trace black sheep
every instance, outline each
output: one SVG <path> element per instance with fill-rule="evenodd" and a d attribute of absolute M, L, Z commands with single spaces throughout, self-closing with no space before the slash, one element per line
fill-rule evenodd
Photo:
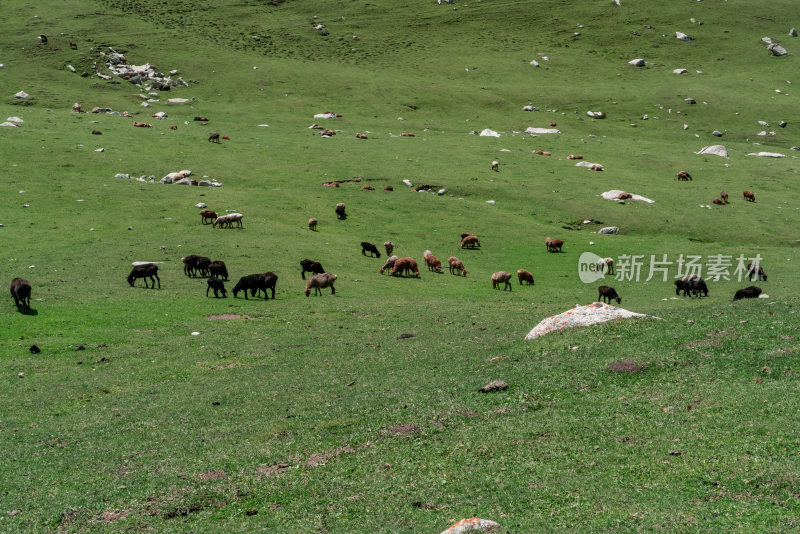
<path fill-rule="evenodd" d="M 754 286 L 750 286 L 743 289 L 737 290 L 732 300 L 737 300 L 745 298 L 758 298 L 762 291 L 761 287 Z"/>
<path fill-rule="evenodd" d="M 209 268 L 212 262 L 211 262 L 210 258 L 204 257 L 198 257 L 196 263 L 196 269 L 200 271 L 200 276 L 208 276 Z"/>
<path fill-rule="evenodd" d="M 215 298 L 218 298 L 218 292 L 222 292 L 223 298 L 227 298 L 226 290 L 223 282 L 220 278 L 210 277 L 207 280 L 207 287 L 206 296 L 209 297 L 209 290 L 213 289 Z"/>
<path fill-rule="evenodd" d="M 747 268 L 748 270 L 746 277 L 753 281 L 753 277 L 757 277 L 758 281 L 767 281 L 767 276 L 760 264 L 748 264 Z"/>
<path fill-rule="evenodd" d="M 611 300 L 616 300 L 619 305 L 621 303 L 621 299 L 616 292 L 615 289 L 609 286 L 599 286 L 598 288 L 599 294 L 598 298 L 610 304 Z"/>
<path fill-rule="evenodd" d="M 15 304 L 18 308 L 22 304 L 23 312 L 28 313 L 30 310 L 30 298 L 32 290 L 31 284 L 27 280 L 20 278 L 14 278 L 11 282 L 10 288 L 11 296 L 15 299 Z"/>
<path fill-rule="evenodd" d="M 224 280 L 228 280 L 228 272 L 226 266 L 224 262 L 217 260 L 210 263 L 208 270 L 211 277 L 218 277 Z"/>
<path fill-rule="evenodd" d="M 325 272 L 322 266 L 319 262 L 313 261 L 309 259 L 300 260 L 300 264 L 302 268 L 301 276 L 305 281 L 305 272 L 310 272 L 314 274 L 322 274 Z"/>
<path fill-rule="evenodd" d="M 180 258 L 184 265 L 184 274 L 187 276 L 194 276 L 197 268 L 197 262 L 200 256 L 194 254 Z"/>
<path fill-rule="evenodd" d="M 345 204 L 343 203 L 338 203 L 335 209 L 335 212 L 338 218 L 343 220 L 347 218 L 345 211 Z"/>
<path fill-rule="evenodd" d="M 271 289 L 272 298 L 274 301 L 275 297 L 275 289 L 278 278 L 276 274 L 272 272 L 266 272 L 261 275 L 264 281 L 263 289 L 265 299 L 268 299 L 267 294 L 267 289 Z"/>
<path fill-rule="evenodd" d="M 373 255 L 379 259 L 381 255 L 377 248 L 374 244 L 367 242 L 361 242 L 362 251 L 362 255 L 366 256 L 366 252 L 369 251 Z"/>
<path fill-rule="evenodd" d="M 266 285 L 265 280 L 262 274 L 252 274 L 241 277 L 233 289 L 233 295 L 235 299 L 240 291 L 244 292 L 245 299 L 248 299 L 247 294 L 249 290 L 254 298 L 259 290 L 263 290 L 266 296 Z"/>
<path fill-rule="evenodd" d="M 136 279 L 143 278 L 145 283 L 146 288 L 149 287 L 147 283 L 147 278 L 149 278 L 153 284 L 152 288 L 155 288 L 156 279 L 160 290 L 160 279 L 157 273 L 159 267 L 153 263 L 146 264 L 138 265 L 134 266 L 127 278 L 128 283 L 133 287 Z"/>

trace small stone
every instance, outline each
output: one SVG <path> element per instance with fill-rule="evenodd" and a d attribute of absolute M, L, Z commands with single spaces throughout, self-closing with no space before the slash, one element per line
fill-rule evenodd
<path fill-rule="evenodd" d="M 714 130 L 712 133 L 712 135 L 718 137 L 722 137 L 723 133 L 718 130 Z"/>
<path fill-rule="evenodd" d="M 493 380 L 488 384 L 482 387 L 477 391 L 485 393 L 496 391 L 507 390 L 509 386 L 506 382 L 499 380 Z"/>

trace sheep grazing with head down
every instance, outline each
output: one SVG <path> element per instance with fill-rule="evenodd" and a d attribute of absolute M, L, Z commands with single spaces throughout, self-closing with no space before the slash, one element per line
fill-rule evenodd
<path fill-rule="evenodd" d="M 743 191 L 743 197 L 745 201 L 755 202 L 755 196 L 753 192 L 748 190 Z"/>
<path fill-rule="evenodd" d="M 493 289 L 497 289 L 499 284 L 505 284 L 503 290 L 504 292 L 507 288 L 509 291 L 513 291 L 510 281 L 512 274 L 508 272 L 503 271 L 499 271 L 492 274 L 491 278 L 492 284 Z"/>
<path fill-rule="evenodd" d="M 712 200 L 712 204 L 717 205 L 725 205 L 725 202 L 722 200 L 718 198 L 716 198 Z"/>
<path fill-rule="evenodd" d="M 492 161 L 491 168 L 491 170 L 498 172 L 499 172 L 499 162 L 497 161 Z"/>
<path fill-rule="evenodd" d="M 680 294 L 680 291 L 683 291 L 683 298 L 688 295 L 696 297 L 704 296 L 708 297 L 708 288 L 706 283 L 699 274 L 689 274 L 678 280 L 673 281 L 676 287 L 676 296 Z"/>
<path fill-rule="evenodd" d="M 616 300 L 619 305 L 621 303 L 621 299 L 618 295 L 614 288 L 607 286 L 599 286 L 598 288 L 599 294 L 597 299 L 610 304 L 611 300 Z"/>
<path fill-rule="evenodd" d="M 228 272 L 225 263 L 222 261 L 219 260 L 211 262 L 208 266 L 208 273 L 210 277 L 215 277 L 223 279 L 228 281 Z"/>
<path fill-rule="evenodd" d="M 387 256 L 391 256 L 394 248 L 394 245 L 392 241 L 387 241 L 383 243 L 386 251 Z"/>
<path fill-rule="evenodd" d="M 529 285 L 535 285 L 534 277 L 533 277 L 532 273 L 528 271 L 520 268 L 517 272 L 519 283 L 522 286 L 524 281 Z"/>
<path fill-rule="evenodd" d="M 308 220 L 308 228 L 313 231 L 317 231 L 317 224 L 318 222 L 316 218 L 313 217 Z"/>
<path fill-rule="evenodd" d="M 206 296 L 209 297 L 209 291 L 213 289 L 215 298 L 218 298 L 218 293 L 221 292 L 223 298 L 227 298 L 226 290 L 224 284 L 222 280 L 218 278 L 211 277 L 207 279 L 207 287 Z"/>
<path fill-rule="evenodd" d="M 596 268 L 597 272 L 603 273 L 605 271 L 607 274 L 612 275 L 614 274 L 614 260 L 610 257 L 605 257 L 607 258 L 602 258 L 596 262 Z"/>
<path fill-rule="evenodd" d="M 548 251 L 551 252 L 561 252 L 563 247 L 564 241 L 560 239 L 556 239 L 554 240 L 550 240 L 549 244 L 548 245 Z M 546 243 L 547 245 L 547 241 L 546 239 Z"/>
<path fill-rule="evenodd" d="M 366 252 L 370 252 L 371 255 L 380 259 L 381 255 L 377 248 L 374 244 L 367 242 L 361 242 L 361 249 L 362 247 L 361 253 L 366 256 Z"/>
<path fill-rule="evenodd" d="M 308 298 L 313 287 L 315 295 L 322 295 L 322 289 L 329 287 L 331 288 L 331 295 L 335 295 L 335 290 L 334 283 L 338 278 L 336 274 L 330 273 L 325 273 L 321 274 L 317 274 L 311 277 L 307 282 L 304 292 Z"/>
<path fill-rule="evenodd" d="M 747 265 L 747 273 L 746 277 L 753 281 L 753 277 L 757 277 L 758 281 L 767 281 L 767 276 L 763 268 L 760 264 L 754 264 L 752 263 Z"/>
<path fill-rule="evenodd" d="M 677 173 L 677 179 L 680 181 L 691 181 L 692 179 L 691 175 L 686 171 L 681 171 Z"/>
<path fill-rule="evenodd" d="M 728 202 L 728 195 L 724 190 L 720 192 L 720 197 L 726 205 Z"/>
<path fill-rule="evenodd" d="M 396 255 L 393 255 L 387 259 L 385 263 L 380 269 L 380 274 L 383 274 L 387 269 L 391 270 L 395 263 L 398 258 Z"/>
<path fill-rule="evenodd" d="M 263 286 L 260 287 L 259 290 L 263 291 L 265 300 L 268 300 L 267 293 L 268 288 L 271 292 L 271 294 L 273 301 L 275 298 L 275 290 L 278 278 L 276 274 L 272 272 L 266 272 L 261 274 L 264 282 Z"/>
<path fill-rule="evenodd" d="M 260 292 L 264 292 L 264 298 L 267 299 L 267 288 L 271 285 L 273 299 L 275 298 L 274 289 L 278 277 L 273 273 L 260 273 L 242 276 L 233 289 L 233 295 L 236 299 L 238 292 L 243 292 L 246 300 L 248 299 L 248 290 L 251 296 L 256 297 Z"/>
<path fill-rule="evenodd" d="M 548 251 L 550 251 L 552 244 L 553 240 L 549 237 L 546 237 L 545 242 L 547 252 Z"/>
<path fill-rule="evenodd" d="M 201 219 L 201 224 L 207 224 L 216 220 L 218 216 L 215 211 L 208 209 L 204 209 L 200 211 Z"/>
<path fill-rule="evenodd" d="M 134 266 L 130 274 L 128 275 L 127 280 L 131 287 L 133 287 L 136 279 L 140 278 L 144 279 L 146 288 L 149 287 L 147 283 L 147 278 L 150 278 L 152 284 L 152 288 L 155 288 L 156 279 L 160 290 L 160 279 L 157 274 L 158 266 L 151 263 L 148 264 L 143 264 Z"/>
<path fill-rule="evenodd" d="M 429 270 L 434 272 L 441 273 L 442 269 L 441 261 L 429 250 L 425 250 L 423 254 L 424 259 Z"/>
<path fill-rule="evenodd" d="M 401 257 L 396 260 L 392 268 L 391 272 L 392 276 L 407 275 L 412 272 L 415 277 L 419 277 L 419 272 L 417 262 L 409 257 Z"/>
<path fill-rule="evenodd" d="M 300 264 L 302 269 L 301 276 L 305 281 L 305 273 L 308 272 L 313 273 L 312 276 L 317 274 L 321 274 L 325 273 L 321 263 L 308 259 L 304 259 L 300 261 Z"/>
<path fill-rule="evenodd" d="M 11 295 L 15 302 L 15 304 L 19 309 L 20 303 L 24 313 L 28 313 L 30 310 L 30 300 L 32 289 L 30 282 L 21 278 L 15 278 L 11 281 L 10 288 Z"/>
<path fill-rule="evenodd" d="M 468 275 L 467 271 L 464 267 L 463 261 L 456 257 L 449 257 L 447 261 L 449 265 L 449 270 L 451 274 L 458 275 L 459 273 L 465 277 Z"/>
<path fill-rule="evenodd" d="M 473 235 L 468 235 L 462 239 L 461 244 L 462 249 L 467 247 L 471 248 L 480 247 L 481 244 L 477 236 Z"/>
<path fill-rule="evenodd" d="M 339 219 L 346 219 L 345 204 L 343 203 L 339 203 L 336 205 L 335 212 L 336 214 Z"/>

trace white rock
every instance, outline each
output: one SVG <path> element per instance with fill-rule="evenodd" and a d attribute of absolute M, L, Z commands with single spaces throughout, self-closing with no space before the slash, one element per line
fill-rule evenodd
<path fill-rule="evenodd" d="M 785 155 L 780 153 L 766 152 L 759 152 L 755 153 L 748 153 L 747 156 L 769 157 L 772 158 L 783 158 L 788 157 Z"/>
<path fill-rule="evenodd" d="M 201 203 L 197 203 L 196 206 L 198 208 L 206 208 L 207 206 L 207 204 L 200 202 Z"/>
<path fill-rule="evenodd" d="M 683 124 L 683 129 L 686 130 L 690 129 L 689 128 L 688 124 L 683 123 L 685 124 Z"/>
<path fill-rule="evenodd" d="M 535 111 L 539 109 L 531 105 L 526 105 L 521 108 L 523 112 L 524 111 Z"/>
<path fill-rule="evenodd" d="M 76 69 L 71 65 L 67 65 L 67 69 L 74 73 L 76 72 Z"/>
<path fill-rule="evenodd" d="M 528 64 L 534 67 L 539 67 L 540 65 L 537 60 L 533 60 Z"/>
<path fill-rule="evenodd" d="M 525 131 L 525 133 L 532 134 L 557 134 L 562 133 L 557 129 L 548 128 L 544 128 L 528 127 Z"/>
<path fill-rule="evenodd" d="M 318 119 L 323 119 L 336 118 L 336 114 L 332 112 L 326 112 L 328 113 L 315 114 L 313 118 Z"/>
<path fill-rule="evenodd" d="M 411 187 L 413 186 L 409 179 L 403 179 L 402 181 L 407 187 Z"/>
<path fill-rule="evenodd" d="M 14 95 L 15 98 L 24 99 L 29 97 L 29 96 L 26 92 L 22 91 L 20 91 Z"/>
<path fill-rule="evenodd" d="M 586 115 L 593 118 L 602 119 L 606 118 L 606 114 L 604 112 L 600 111 L 587 111 Z"/>
<path fill-rule="evenodd" d="M 615 234 L 613 235 L 619 234 L 619 227 L 613 226 L 609 227 L 605 227 L 599 230 L 598 233 L 601 234 Z"/>
<path fill-rule="evenodd" d="M 721 157 L 728 158 L 728 153 L 726 147 L 722 145 L 713 145 L 709 146 L 706 146 L 702 148 L 694 154 L 703 155 L 708 154 L 712 155 L 716 155 Z"/>
<path fill-rule="evenodd" d="M 607 200 L 618 201 L 619 199 L 617 198 L 620 194 L 626 192 L 621 190 L 611 190 L 601 194 L 601 197 Z M 631 194 L 631 200 L 637 200 L 642 201 L 648 203 L 654 203 L 654 201 L 648 198 L 635 194 Z"/>
<path fill-rule="evenodd" d="M 104 152 L 104 148 L 97 148 L 99 149 L 95 149 L 95 152 Z"/>
<path fill-rule="evenodd" d="M 673 70 L 673 74 L 677 74 L 679 75 L 688 73 L 687 69 L 683 68 L 678 68 Z"/>
<path fill-rule="evenodd" d="M 489 200 L 485 202 L 488 204 L 494 205 L 496 203 L 495 200 Z"/>
<path fill-rule="evenodd" d="M 443 188 L 437 191 L 437 195 L 441 196 L 445 194 L 446 191 L 445 188 Z"/>
<path fill-rule="evenodd" d="M 692 38 L 686 34 L 681 32 L 676 32 L 676 38 L 681 41 L 687 42 L 692 40 Z"/>
<path fill-rule="evenodd" d="M 166 101 L 169 103 L 184 103 L 189 101 L 191 99 L 181 98 L 171 98 Z"/>
<path fill-rule="evenodd" d="M 644 314 L 635 313 L 627 310 L 598 302 L 584 306 L 578 306 L 561 314 L 550 317 L 542 321 L 527 334 L 524 340 L 530 340 L 551 332 L 565 328 L 587 326 L 618 319 L 651 317 Z"/>
<path fill-rule="evenodd" d="M 11 122 L 2 122 L 4 123 L 0 123 L 0 127 L 19 127 L 19 125 L 15 123 Z"/>
<path fill-rule="evenodd" d="M 441 533 L 442 534 L 461 534 L 484 533 L 491 533 L 498 532 L 501 527 L 500 524 L 490 520 L 477 518 L 469 518 L 457 522 Z"/>
<path fill-rule="evenodd" d="M 645 66 L 645 60 L 641 58 L 637 58 L 628 62 L 628 64 L 632 66 L 641 67 Z"/>
<path fill-rule="evenodd" d="M 483 136 L 500 137 L 499 133 L 487 128 L 487 129 L 482 130 L 479 134 L 479 136 Z"/>
<path fill-rule="evenodd" d="M 192 336 L 196 336 L 200 335 L 200 332 L 196 331 L 192 332 L 191 333 Z"/>

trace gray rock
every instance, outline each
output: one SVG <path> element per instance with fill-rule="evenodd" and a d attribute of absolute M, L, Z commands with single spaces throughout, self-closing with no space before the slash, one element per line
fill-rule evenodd
<path fill-rule="evenodd" d="M 798 32 L 796 28 L 791 28 L 790 32 L 789 30 L 789 35 L 793 37 L 797 37 L 798 36 Z"/>
<path fill-rule="evenodd" d="M 713 136 L 720 137 L 724 134 L 718 130 L 714 130 L 712 133 Z"/>
<path fill-rule="evenodd" d="M 770 44 L 767 48 L 773 56 L 783 56 L 787 54 L 788 52 L 782 47 L 776 43 L 772 43 L 774 44 Z"/>
<path fill-rule="evenodd" d="M 167 184 L 172 184 L 173 182 L 173 178 L 170 176 L 164 176 L 160 181 L 160 183 Z"/>
<path fill-rule="evenodd" d="M 630 61 L 627 63 L 630 65 L 638 67 L 642 67 L 645 66 L 645 60 L 641 58 L 637 58 Z"/>
<path fill-rule="evenodd" d="M 179 180 L 174 182 L 172 182 L 176 185 L 192 185 L 192 182 L 190 178 L 183 178 Z"/>
<path fill-rule="evenodd" d="M 686 34 L 681 32 L 676 32 L 676 38 L 681 41 L 687 42 L 692 40 L 692 38 Z"/>
<path fill-rule="evenodd" d="M 506 382 L 499 380 L 493 380 L 488 384 L 479 389 L 478 391 L 484 393 L 496 391 L 507 390 L 509 386 Z"/>
<path fill-rule="evenodd" d="M 683 100 L 688 104 L 692 105 L 696 104 L 696 100 L 692 98 L 687 98 Z"/>
<path fill-rule="evenodd" d="M 212 182 L 208 180 L 201 180 L 198 182 L 198 186 L 208 187 L 212 185 Z"/>
<path fill-rule="evenodd" d="M 619 234 L 619 227 L 613 226 L 609 227 L 605 227 L 599 230 L 598 233 L 601 234 L 611 234 L 615 235 Z"/>

